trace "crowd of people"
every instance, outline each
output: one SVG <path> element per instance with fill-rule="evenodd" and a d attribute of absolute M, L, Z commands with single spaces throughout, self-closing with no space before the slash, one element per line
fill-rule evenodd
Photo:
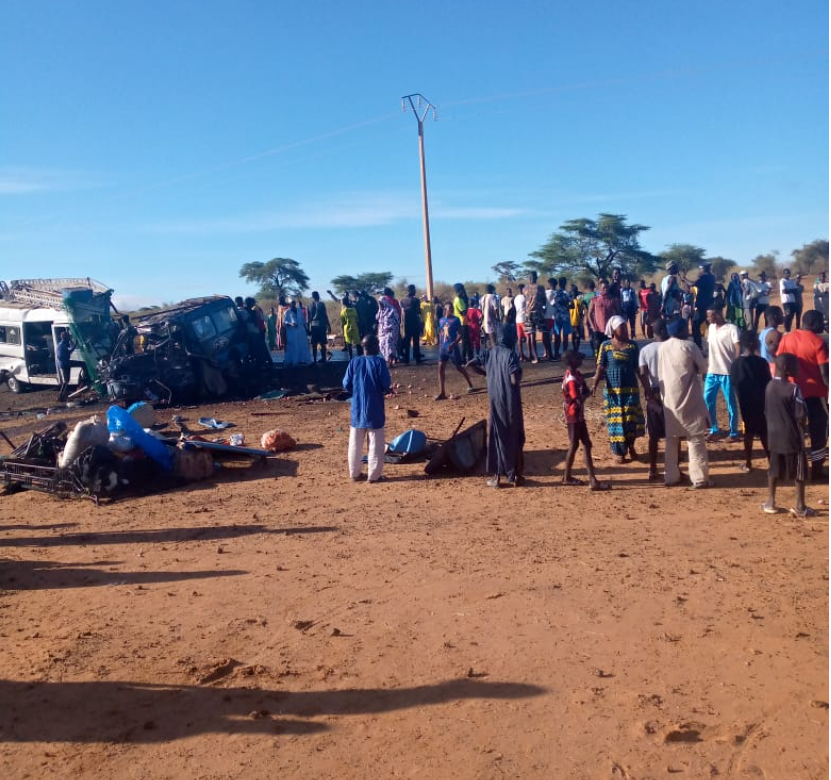
<path fill-rule="evenodd" d="M 692 281 L 671 261 L 659 286 L 639 280 L 637 288 L 616 268 L 607 279 L 588 282 L 582 292 L 565 278 L 548 279 L 546 288 L 532 271 L 526 283 L 511 284 L 502 295 L 490 284 L 481 298 L 456 283 L 452 299 L 428 301 L 410 286 L 401 302 L 389 288 L 378 299 L 374 319 L 357 311 L 358 355 L 373 361 L 373 371 L 359 370 L 358 357 L 351 362 L 343 385 L 354 394 L 352 427 L 360 432 L 350 439 L 350 469 L 353 479 L 362 478 L 353 466 L 357 442 L 369 437 L 374 449 L 383 438 L 383 412 L 373 418 L 377 428 L 364 430 L 368 400 L 383 411 L 383 397 L 389 390 L 389 368 L 397 363 L 423 362 L 420 343 L 439 343 L 437 402 L 446 399 L 446 365 L 451 362 L 467 384 L 468 392 L 476 392 L 470 374 L 486 375 L 490 414 L 487 466 L 490 486 L 522 484 L 524 431 L 521 394 L 522 362 L 563 361 L 563 414 L 570 436 L 563 481 L 567 485 L 583 484 L 573 473 L 577 450 L 582 446 L 590 489 L 607 490 L 610 485 L 597 479 L 591 459 L 591 441 L 585 416 L 585 400 L 602 388 L 605 421 L 612 454 L 618 463 L 640 459 L 635 442 L 645 435 L 648 441 L 649 480 L 661 480 L 658 466 L 660 442 L 665 441 L 663 482 L 668 486 L 689 482 L 693 488 L 709 488 L 708 444 L 724 439 L 744 443 L 743 472 L 753 469 L 753 444 L 758 437 L 768 461 L 769 498 L 760 506 L 765 513 L 778 512 L 775 489 L 783 479 L 796 482 L 796 502 L 790 511 L 802 518 L 814 512 L 804 504 L 805 480 L 826 480 L 828 368 L 828 283 L 823 272 L 814 283 L 814 308 L 802 313 L 803 278 L 786 270 L 779 281 L 779 306 L 771 303 L 772 286 L 763 272 L 755 281 L 748 272 L 734 273 L 726 286 L 716 280 L 707 262 Z M 596 366 L 590 382 L 581 374 L 583 339 L 589 342 Z M 687 440 L 689 476 L 683 475 L 679 467 L 681 440 Z M 725 398 L 727 431 L 719 430 L 717 411 L 718 396 Z M 369 481 L 382 479 L 383 458 L 374 457 Z M 341 301 L 344 311 L 355 305 L 347 295 Z M 811 443 L 807 452 L 804 442 L 806 429 Z M 638 327 L 646 345 L 636 342 Z"/>

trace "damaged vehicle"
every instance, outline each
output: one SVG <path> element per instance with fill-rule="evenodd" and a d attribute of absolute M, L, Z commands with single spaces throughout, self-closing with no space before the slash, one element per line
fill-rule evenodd
<path fill-rule="evenodd" d="M 190 299 L 137 317 L 122 330 L 110 359 L 101 363 L 100 373 L 110 399 L 118 401 L 160 400 L 169 404 L 195 401 L 210 397 L 256 395 L 269 387 L 273 372 L 273 362 L 263 337 L 247 312 L 237 308 L 231 298 L 223 295 Z"/>
<path fill-rule="evenodd" d="M 31 388 L 58 387 L 60 383 L 55 357 L 56 346 L 63 331 L 69 331 L 74 347 L 71 355 L 70 386 L 92 386 L 100 392 L 104 389 L 98 382 L 98 363 L 110 356 L 120 328 L 112 319 L 111 289 L 89 278 L 15 280 L 7 283 L 0 281 L 0 383 L 5 382 L 12 392 L 19 393 Z"/>

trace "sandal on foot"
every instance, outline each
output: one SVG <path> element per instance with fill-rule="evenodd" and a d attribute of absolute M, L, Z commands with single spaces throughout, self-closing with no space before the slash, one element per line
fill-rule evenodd
<path fill-rule="evenodd" d="M 433 400 L 437 401 L 446 400 L 447 396 L 443 393 L 439 393 L 441 394 L 436 395 Z"/>
<path fill-rule="evenodd" d="M 466 394 L 471 394 L 477 392 L 477 389 L 473 387 L 469 387 L 466 392 L 468 393 Z"/>
<path fill-rule="evenodd" d="M 766 514 L 779 514 L 781 510 L 777 507 L 771 507 L 766 504 L 768 503 L 762 503 L 759 508 Z"/>
<path fill-rule="evenodd" d="M 799 519 L 817 516 L 817 512 L 813 509 L 809 507 L 805 507 L 801 510 L 796 508 L 797 507 L 793 507 L 788 510 L 790 514 Z"/>
<path fill-rule="evenodd" d="M 585 482 L 577 478 L 571 477 L 568 479 L 563 478 L 562 484 L 565 486 L 581 486 L 585 484 Z"/>
<path fill-rule="evenodd" d="M 659 472 L 655 471 L 650 471 L 648 474 L 648 481 L 659 481 L 661 478 Z"/>
<path fill-rule="evenodd" d="M 740 472 L 745 473 L 749 473 L 752 471 L 752 467 L 751 467 L 746 464 L 742 464 L 739 468 Z"/>
<path fill-rule="evenodd" d="M 495 477 L 490 479 L 486 481 L 486 486 L 494 488 L 500 488 L 501 484 L 499 479 Z"/>
<path fill-rule="evenodd" d="M 593 485 L 590 485 L 590 490 L 594 492 L 599 492 L 611 490 L 612 488 L 611 484 L 607 482 L 597 482 Z"/>

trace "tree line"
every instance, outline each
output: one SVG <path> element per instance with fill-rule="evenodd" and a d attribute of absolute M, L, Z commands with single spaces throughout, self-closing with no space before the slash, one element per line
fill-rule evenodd
<path fill-rule="evenodd" d="M 529 259 L 522 262 L 508 260 L 495 263 L 490 269 L 501 283 L 513 283 L 533 269 L 543 278 L 564 276 L 578 282 L 610 276 L 613 268 L 620 268 L 623 275 L 633 280 L 651 277 L 669 261 L 675 261 L 683 271 L 693 270 L 705 261 L 711 264 L 714 275 L 723 280 L 740 265 L 734 260 L 718 256 L 709 257 L 705 249 L 692 244 L 674 243 L 655 256 L 641 247 L 641 235 L 651 228 L 645 225 L 629 223 L 626 215 L 601 213 L 595 219 L 585 218 L 567 220 L 542 246 L 529 254 Z M 258 296 L 265 299 L 302 295 L 309 287 L 309 278 L 297 260 L 279 257 L 265 262 L 247 262 L 240 268 L 239 276 L 249 282 L 260 285 Z M 784 262 L 777 250 L 754 257 L 749 266 L 757 273 L 764 271 L 769 277 L 776 277 L 784 266 L 789 266 L 793 274 L 815 274 L 828 269 L 829 241 L 818 239 L 790 252 L 790 262 Z M 386 287 L 406 288 L 406 278 L 393 285 L 393 273 L 385 271 L 337 276 L 331 280 L 332 289 L 339 295 L 351 290 L 364 290 L 376 296 Z"/>

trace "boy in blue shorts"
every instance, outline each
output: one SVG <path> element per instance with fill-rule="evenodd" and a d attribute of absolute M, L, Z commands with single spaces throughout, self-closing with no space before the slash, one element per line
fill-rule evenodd
<path fill-rule="evenodd" d="M 440 357 L 438 369 L 440 392 L 434 399 L 438 401 L 446 399 L 445 388 L 445 375 L 446 365 L 448 361 L 452 362 L 465 379 L 468 385 L 468 393 L 475 392 L 469 375 L 463 365 L 460 347 L 462 336 L 462 323 L 453 313 L 453 305 L 447 305 L 444 310 L 446 315 L 439 320 Z"/>

